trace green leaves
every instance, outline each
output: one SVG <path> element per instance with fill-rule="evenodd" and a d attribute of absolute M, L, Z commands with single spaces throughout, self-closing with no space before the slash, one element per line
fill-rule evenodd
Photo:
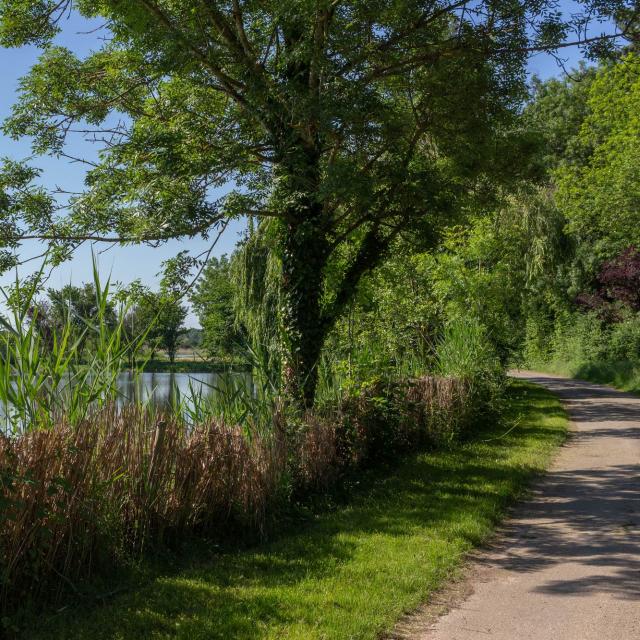
<path fill-rule="evenodd" d="M 19 0 L 15 2 L 0 2 L 0 45 L 7 47 L 14 47 L 29 44 L 40 46 L 46 45 L 59 31 L 57 22 L 71 4 L 71 0 Z"/>
<path fill-rule="evenodd" d="M 21 96 L 5 129 L 11 136 L 33 138 L 34 152 L 65 156 L 72 136 L 96 146 L 83 191 L 60 205 L 67 209 L 54 224 L 46 213 L 11 217 L 8 245 L 13 247 L 20 235 L 47 236 L 63 259 L 74 243 L 97 238 L 156 244 L 174 237 L 205 235 L 223 220 L 248 214 L 260 219 L 277 218 L 274 252 L 282 262 L 278 325 L 282 327 L 281 346 L 293 362 L 302 357 L 302 379 L 313 379 L 322 341 L 357 290 L 360 279 L 384 260 L 394 240 L 402 235 L 433 245 L 446 227 L 459 221 L 470 207 L 492 203 L 501 189 L 526 175 L 531 143 L 518 132 L 517 120 L 525 93 L 525 63 L 530 50 L 557 48 L 578 25 L 583 33 L 588 21 L 619 12 L 625 1 L 583 2 L 584 15 L 560 16 L 553 0 L 440 4 L 406 0 L 286 1 L 121 0 L 41 2 L 0 0 L 0 28 L 6 45 L 33 43 L 47 46 L 40 60 L 22 82 Z M 108 38 L 92 42 L 98 49 L 82 59 L 50 42 L 68 9 L 106 23 Z"/>
<path fill-rule="evenodd" d="M 237 294 L 236 288 L 240 285 L 233 280 L 231 263 L 225 255 L 219 259 L 211 258 L 191 298 L 203 331 L 203 341 L 202 345 L 210 358 L 219 359 L 236 356 L 242 353 L 246 340 L 246 330 L 236 322 L 236 311 L 234 307 L 234 299 Z M 237 254 L 235 260 L 241 259 Z"/>
<path fill-rule="evenodd" d="M 41 172 L 25 163 L 3 158 L 0 167 L 0 247 L 0 272 L 9 269 L 17 263 L 18 258 L 15 252 L 24 233 L 25 223 L 33 232 L 45 235 L 50 233 L 54 222 L 55 201 L 45 189 L 35 184 Z"/>
<path fill-rule="evenodd" d="M 629 54 L 612 66 L 603 68 L 590 86 L 588 97 L 588 113 L 583 122 L 575 143 L 582 152 L 579 160 L 564 165 L 558 174 L 558 201 L 569 222 L 569 227 L 581 239 L 596 247 L 600 259 L 610 257 L 626 246 L 640 244 L 640 235 L 637 224 L 640 207 L 640 85 L 639 79 L 640 63 L 637 54 Z"/>

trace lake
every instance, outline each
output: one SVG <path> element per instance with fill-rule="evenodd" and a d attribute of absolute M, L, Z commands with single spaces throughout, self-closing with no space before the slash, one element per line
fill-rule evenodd
<path fill-rule="evenodd" d="M 117 382 L 120 404 L 135 402 L 150 402 L 155 406 L 161 409 L 170 409 L 175 403 L 177 397 L 189 403 L 194 394 L 198 397 L 210 397 L 216 394 L 216 387 L 228 385 L 230 378 L 236 383 L 241 381 L 247 385 L 251 385 L 251 375 L 246 372 L 235 372 L 169 373 L 142 373 L 134 374 L 128 370 L 119 375 Z"/>
<path fill-rule="evenodd" d="M 194 407 L 194 398 L 210 398 L 219 393 L 217 389 L 225 389 L 232 393 L 240 384 L 252 393 L 254 392 L 252 375 L 246 371 L 224 372 L 166 373 L 139 373 L 135 374 L 130 371 L 124 371 L 117 377 L 117 403 L 119 407 L 135 402 L 147 403 L 162 411 L 171 411 L 177 408 L 178 403 L 182 403 L 182 415 L 188 420 L 192 419 L 191 411 Z M 10 409 L 11 405 L 6 405 L 0 402 L 0 433 L 8 434 L 22 431 L 24 424 L 21 418 Z"/>

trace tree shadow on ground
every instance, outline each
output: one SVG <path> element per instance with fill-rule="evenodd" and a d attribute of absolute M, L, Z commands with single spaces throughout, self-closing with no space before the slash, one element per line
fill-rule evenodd
<path fill-rule="evenodd" d="M 635 465 L 620 465 L 609 469 L 584 469 L 552 473 L 544 480 L 544 500 L 526 503 L 519 508 L 512 523 L 505 531 L 500 543 L 486 559 L 487 563 L 516 573 L 541 571 L 555 565 L 567 563 L 584 576 L 560 580 L 550 580 L 536 590 L 551 595 L 605 593 L 620 599 L 640 600 L 640 517 L 639 468 Z"/>
<path fill-rule="evenodd" d="M 579 425 L 579 430 L 572 433 L 571 446 L 583 446 L 581 461 L 586 458 L 587 463 L 578 468 L 553 471 L 546 475 L 534 501 L 525 503 L 519 507 L 497 546 L 483 561 L 516 573 L 541 571 L 558 564 L 572 565 L 567 580 L 551 579 L 537 588 L 538 592 L 550 595 L 585 595 L 597 592 L 623 600 L 640 600 L 640 464 L 622 463 L 603 467 L 598 455 L 607 442 L 614 442 L 627 461 L 640 451 L 637 440 L 640 436 L 640 397 L 603 388 L 585 387 L 584 393 L 575 391 L 574 383 L 548 378 L 543 381 L 561 396 L 570 395 L 573 401 L 568 406 L 571 419 Z M 587 403 L 575 403 L 575 398 L 589 399 Z"/>

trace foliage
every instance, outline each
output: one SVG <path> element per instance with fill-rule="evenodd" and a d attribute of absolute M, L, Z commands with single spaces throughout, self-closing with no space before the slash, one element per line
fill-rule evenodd
<path fill-rule="evenodd" d="M 140 346 L 140 339 L 128 340 L 124 328 L 124 319 L 132 302 L 125 300 L 121 304 L 116 321 L 113 317 L 110 280 L 102 285 L 94 262 L 94 283 L 92 289 L 95 295 L 91 318 L 83 318 L 65 313 L 61 324 L 50 325 L 45 332 L 39 320 L 39 307 L 34 302 L 42 271 L 32 281 L 24 284 L 17 280 L 11 292 L 0 289 L 10 310 L 9 319 L 0 319 L 4 329 L 0 336 L 0 402 L 3 408 L 3 432 L 8 435 L 50 427 L 61 419 L 72 425 L 81 422 L 93 409 L 111 401 L 116 395 L 116 379 L 125 364 L 134 358 Z M 91 349 L 83 349 L 86 343 L 91 343 Z"/>
<path fill-rule="evenodd" d="M 14 318 L 4 322 L 4 358 L 0 360 L 0 399 L 5 409 L 5 437 L 0 438 L 0 501 L 4 507 L 0 519 L 1 603 L 11 607 L 19 600 L 61 594 L 60 577 L 66 585 L 138 556 L 140 550 L 174 544 L 190 533 L 227 537 L 237 531 L 262 532 L 271 513 L 334 485 L 336 480 L 383 461 L 389 461 L 417 447 L 453 446 L 462 434 L 471 434 L 493 399 L 478 393 L 481 378 L 489 379 L 488 360 L 478 359 L 478 366 L 461 377 L 423 376 L 409 379 L 399 369 L 387 368 L 384 377 L 333 388 L 325 403 L 314 411 L 300 412 L 283 400 L 279 381 L 254 353 L 253 376 L 218 376 L 211 395 L 195 391 L 176 397 L 170 412 L 161 413 L 147 403 L 119 404 L 117 379 L 124 366 L 134 361 L 138 349 L 155 329 L 153 322 L 133 340 L 125 329 L 146 291 L 112 293 L 109 280 L 103 286 L 94 264 L 95 307 L 80 333 L 70 312 L 64 315 L 64 324 L 42 329 L 34 299 L 39 277 L 25 285 L 19 281 L 7 296 Z M 164 289 L 177 293 L 183 285 L 176 277 L 162 279 Z M 81 350 L 80 345 L 90 341 L 92 348 Z"/>
<path fill-rule="evenodd" d="M 191 297 L 192 302 L 202 328 L 202 341 L 201 345 L 209 359 L 221 359 L 240 355 L 245 349 L 246 333 L 243 327 L 238 325 L 234 303 L 236 292 L 235 283 L 232 277 L 230 261 L 225 255 L 219 259 L 211 257 Z"/>
<path fill-rule="evenodd" d="M 402 615 L 420 605 L 456 574 L 470 548 L 487 540 L 508 506 L 525 490 L 531 478 L 545 468 L 564 437 L 569 424 L 557 398 L 543 389 L 518 382 L 510 390 L 506 423 L 518 426 L 506 435 L 504 425 L 490 424 L 472 440 L 451 451 L 414 454 L 394 468 L 363 479 L 330 512 L 312 513 L 303 519 L 280 516 L 277 523 L 278 535 L 268 543 L 242 550 L 215 548 L 207 541 L 193 549 L 176 565 L 174 558 L 161 566 L 145 564 L 140 578 L 125 580 L 119 576 L 101 587 L 104 592 L 122 591 L 95 607 L 65 609 L 53 616 L 25 616 L 24 640 L 58 640 L 78 638 L 137 640 L 175 638 L 181 640 L 262 636 L 290 640 L 339 640 L 349 637 L 371 640 L 387 635 Z"/>
<path fill-rule="evenodd" d="M 185 348 L 194 349 L 194 350 L 202 347 L 203 335 L 202 329 L 192 327 L 186 330 L 183 334 L 180 339 L 180 346 Z"/>
<path fill-rule="evenodd" d="M 135 305 L 129 310 L 125 323 L 130 335 L 135 336 L 144 333 L 153 358 L 157 349 L 161 348 L 165 350 L 172 365 L 182 336 L 186 331 L 184 324 L 188 310 L 181 300 L 189 286 L 188 279 L 192 263 L 182 253 L 163 264 L 165 268 L 157 293 L 135 282 L 129 286 L 128 293 L 135 301 Z"/>
<path fill-rule="evenodd" d="M 184 332 L 184 324 L 187 314 L 187 309 L 170 293 L 162 290 L 158 292 L 147 291 L 138 298 L 137 305 L 134 311 L 136 325 L 144 330 L 148 330 L 147 337 L 153 351 L 158 347 L 165 350 L 171 363 L 175 362 L 175 357 L 179 344 L 180 337 Z"/>
<path fill-rule="evenodd" d="M 549 173 L 557 209 L 566 222 L 564 233 L 572 249 L 560 255 L 561 271 L 556 271 L 555 283 L 533 291 L 524 313 L 526 332 L 522 345 L 523 360 L 529 365 L 590 377 L 599 381 L 617 381 L 625 385 L 632 378 L 638 351 L 637 333 L 638 301 L 638 255 L 635 246 L 638 227 L 635 197 L 634 156 L 639 148 L 640 132 L 637 126 L 638 100 L 638 55 L 632 50 L 616 61 L 592 70 L 582 69 L 576 80 L 552 81 L 539 86 L 535 101 L 528 110 L 529 115 L 555 144 L 555 157 Z"/>
<path fill-rule="evenodd" d="M 446 327 L 437 349 L 437 360 L 439 372 L 444 375 L 451 376 L 461 379 L 472 379 L 481 375 L 502 375 L 502 370 L 497 355 L 486 335 L 486 329 L 476 318 L 470 316 L 466 319 L 454 319 Z"/>
<path fill-rule="evenodd" d="M 525 111 L 525 123 L 541 138 L 539 165 L 542 174 L 547 177 L 560 166 L 584 164 L 587 160 L 591 150 L 581 142 L 579 136 L 584 122 L 590 114 L 589 96 L 597 72 L 596 67 L 583 65 L 560 78 L 552 78 L 544 82 L 535 77 L 532 82 L 532 97 Z"/>
<path fill-rule="evenodd" d="M 384 387 L 322 414 L 290 415 L 277 405 L 268 407 L 271 429 L 260 431 L 254 417 L 234 423 L 214 418 L 195 401 L 189 424 L 177 416 L 159 415 L 143 405 L 118 410 L 113 403 L 100 405 L 85 413 L 77 424 L 70 423 L 64 414 L 54 418 L 47 427 L 0 440 L 0 467 L 9 479 L 0 486 L 3 514 L 0 520 L 0 548 L 2 560 L 2 604 L 16 604 L 11 598 L 40 596 L 63 578 L 72 582 L 87 576 L 102 563 L 113 563 L 139 549 L 182 539 L 186 533 L 197 531 L 212 536 L 259 529 L 265 524 L 265 515 L 278 501 L 331 485 L 339 475 L 435 440 L 441 428 L 460 423 L 470 429 L 472 418 L 465 385 L 453 379 L 431 379 L 427 385 L 418 379 L 414 387 L 396 386 Z M 216 409 L 229 420 L 235 416 L 242 395 L 222 395 Z"/>
<path fill-rule="evenodd" d="M 631 53 L 621 59 L 617 64 L 601 69 L 591 84 L 588 101 L 589 112 L 580 129 L 576 143 L 587 160 L 565 165 L 558 173 L 558 201 L 569 222 L 571 230 L 599 262 L 613 256 L 629 245 L 639 245 L 637 214 L 640 199 L 638 170 L 640 155 L 640 82 L 639 77 L 640 63 L 636 54 Z"/>
<path fill-rule="evenodd" d="M 134 368 L 142 372 L 157 373 L 190 373 L 195 374 L 211 372 L 216 372 L 225 373 L 229 371 L 230 365 L 229 361 L 212 361 L 182 358 L 172 363 L 165 359 L 152 359 L 147 357 L 136 362 Z M 233 371 L 251 373 L 251 365 L 247 363 L 232 363 Z"/>
<path fill-rule="evenodd" d="M 117 323 L 116 302 L 109 297 L 103 300 L 101 295 L 97 294 L 94 283 L 86 283 L 82 286 L 66 285 L 58 291 L 50 287 L 47 291 L 48 302 L 36 302 L 37 312 L 37 320 L 40 332 L 50 333 L 55 326 L 59 330 L 68 323 L 71 325 L 73 338 L 81 336 L 79 349 L 82 354 L 86 348 L 92 348 L 91 339 L 91 332 L 86 332 L 87 324 L 97 325 L 104 323 L 107 329 L 113 329 Z M 105 306 L 104 310 L 100 309 L 103 301 Z"/>
<path fill-rule="evenodd" d="M 300 405 L 312 406 L 318 377 L 317 367 L 325 340 L 354 297 L 362 277 L 382 262 L 399 235 L 419 236 L 423 245 L 435 246 L 444 227 L 463 218 L 471 203 L 490 202 L 498 187 L 528 173 L 524 159 L 533 145 L 532 136 L 515 124 L 525 92 L 524 73 L 528 53 L 565 46 L 570 32 L 585 33 L 591 19 L 620 18 L 628 6 L 621 0 L 604 3 L 587 0 L 565 20 L 553 1 L 428 5 L 413 1 L 396 3 L 364 1 L 227 2 L 213 6 L 200 0 L 120 2 L 1 0 L 0 5 L 0 42 L 6 46 L 43 45 L 43 54 L 21 83 L 21 95 L 4 129 L 11 137 L 30 137 L 35 154 L 65 155 L 74 130 L 87 131 L 86 139 L 99 145 L 96 164 L 87 173 L 84 192 L 70 196 L 66 215 L 51 215 L 56 203 L 28 182 L 30 169 L 18 164 L 8 168 L 1 185 L 9 204 L 3 207 L 2 236 L 8 248 L 33 235 L 48 240 L 59 257 L 84 240 L 161 243 L 172 237 L 214 234 L 229 218 L 248 214 L 273 223 L 273 249 L 280 264 L 278 320 L 283 377 L 289 396 Z M 101 47 L 82 59 L 52 42 L 70 8 L 106 23 L 109 35 Z M 615 49 L 613 37 L 584 41 L 589 56 Z M 220 198 L 220 187 L 234 185 Z M 631 30 L 636 21 L 619 22 Z"/>
<path fill-rule="evenodd" d="M 598 309 L 606 313 L 614 320 L 619 314 L 621 305 L 636 312 L 640 311 L 640 252 L 634 247 L 628 247 L 619 255 L 612 259 L 603 263 L 597 278 L 598 282 L 593 293 L 584 293 L 578 298 L 578 302 L 586 308 Z"/>

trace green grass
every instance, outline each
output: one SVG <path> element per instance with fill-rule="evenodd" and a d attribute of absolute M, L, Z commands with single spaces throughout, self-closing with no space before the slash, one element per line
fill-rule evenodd
<path fill-rule="evenodd" d="M 533 367 L 537 370 L 544 372 L 554 373 L 598 384 L 608 385 L 627 392 L 640 393 L 640 365 L 629 361 L 614 361 L 610 362 L 600 361 L 593 361 L 584 363 L 550 363 Z"/>
<path fill-rule="evenodd" d="M 544 469 L 566 433 L 567 420 L 558 400 L 543 389 L 518 381 L 510 388 L 509 415 L 506 423 L 488 430 L 451 452 L 419 454 L 407 459 L 390 475 L 374 478 L 367 487 L 356 490 L 348 503 L 328 513 L 317 514 L 293 533 L 283 533 L 272 542 L 241 551 L 216 553 L 212 550 L 173 570 L 147 571 L 145 582 L 99 606 L 71 608 L 57 614 L 39 617 L 22 637 L 34 639 L 115 640 L 169 639 L 198 640 L 255 638 L 312 640 L 316 639 L 373 638 L 392 627 L 401 615 L 428 599 L 430 594 L 458 571 L 465 553 L 488 538 L 510 502 L 523 492 L 533 475 Z M 510 423 L 517 426 L 505 435 Z"/>

